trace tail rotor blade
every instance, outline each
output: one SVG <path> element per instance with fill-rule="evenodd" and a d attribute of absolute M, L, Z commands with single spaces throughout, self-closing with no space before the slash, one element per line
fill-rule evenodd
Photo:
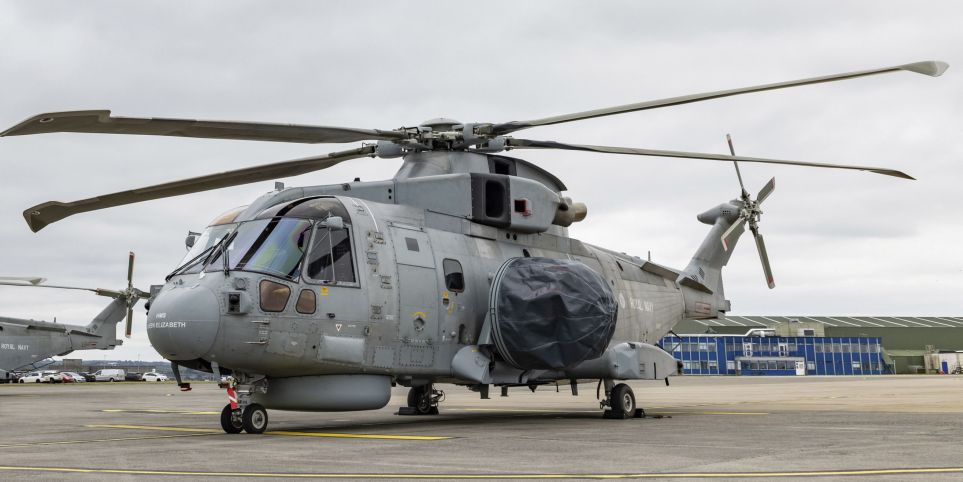
<path fill-rule="evenodd" d="M 135 258 L 135 254 L 133 252 L 129 252 L 128 273 L 127 272 L 128 286 L 129 290 L 133 288 L 132 278 Z"/>
<path fill-rule="evenodd" d="M 771 195 L 775 188 L 775 179 L 773 176 L 769 181 L 759 192 L 757 196 L 756 203 L 760 204 Z"/>
<path fill-rule="evenodd" d="M 732 224 L 722 235 L 720 239 L 723 247 L 725 251 L 729 251 L 730 247 L 728 241 L 731 234 L 744 224 L 747 220 L 743 217 L 740 217 L 737 221 Z"/>
<path fill-rule="evenodd" d="M 130 338 L 132 333 L 133 311 L 134 307 L 132 303 L 128 304 L 125 331 L 125 337 Z"/>
<path fill-rule="evenodd" d="M 775 288 L 775 283 L 764 240 L 762 233 L 758 233 L 754 236 L 756 244 L 768 286 L 771 289 Z"/>

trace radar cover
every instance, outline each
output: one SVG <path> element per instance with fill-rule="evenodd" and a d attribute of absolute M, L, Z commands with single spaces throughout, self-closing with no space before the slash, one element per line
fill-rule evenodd
<path fill-rule="evenodd" d="M 520 369 L 542 369 L 565 370 L 585 361 L 601 356 L 613 336 L 616 324 L 618 305 L 611 289 L 605 279 L 583 263 L 565 259 L 529 258 L 513 258 L 501 266 L 493 281 L 490 300 L 492 336 L 499 354 L 510 364 Z"/>

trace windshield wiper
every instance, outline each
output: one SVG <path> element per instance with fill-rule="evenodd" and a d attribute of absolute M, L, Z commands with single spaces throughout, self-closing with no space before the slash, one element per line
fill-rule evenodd
<path fill-rule="evenodd" d="M 219 243 L 220 247 L 220 255 L 221 255 L 223 271 L 225 275 L 229 274 L 230 269 L 229 268 L 227 248 L 229 244 L 233 239 L 236 235 L 238 231 L 236 230 L 224 238 L 224 243 Z"/>
<path fill-rule="evenodd" d="M 165 281 L 169 281 L 172 277 L 177 275 L 196 264 L 201 258 L 209 254 L 217 245 L 216 244 L 205 248 L 202 252 L 197 255 L 173 270 L 172 272 L 165 277 Z"/>

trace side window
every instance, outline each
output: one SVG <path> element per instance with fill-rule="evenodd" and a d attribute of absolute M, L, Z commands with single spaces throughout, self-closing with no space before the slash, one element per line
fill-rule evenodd
<path fill-rule="evenodd" d="M 330 230 L 326 227 L 318 227 L 315 231 L 307 260 L 306 274 L 308 278 L 318 281 L 330 282 L 334 281 L 333 270 L 333 265 L 331 257 L 331 245 Z"/>
<path fill-rule="evenodd" d="M 306 263 L 305 271 L 308 279 L 328 283 L 355 283 L 356 279 L 354 270 L 350 234 L 348 229 L 339 229 L 331 230 L 326 227 L 319 226 L 315 231 Z"/>
<path fill-rule="evenodd" d="M 449 291 L 456 292 L 462 292 L 465 288 L 465 283 L 464 276 L 461 264 L 457 260 L 451 259 L 443 259 L 443 267 L 446 287 Z"/>

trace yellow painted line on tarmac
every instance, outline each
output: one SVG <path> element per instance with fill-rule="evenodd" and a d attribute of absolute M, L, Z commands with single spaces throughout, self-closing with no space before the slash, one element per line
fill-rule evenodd
<path fill-rule="evenodd" d="M 317 432 L 283 431 L 266 431 L 263 435 L 272 435 L 306 437 L 339 438 L 391 440 L 430 441 L 446 440 L 454 438 L 447 436 L 390 435 L 380 434 L 327 433 Z M 221 430 L 201 428 L 175 427 L 147 426 L 131 425 L 85 425 L 89 428 L 102 428 L 144 430 L 201 433 L 225 433 Z"/>
<path fill-rule="evenodd" d="M 546 413 L 552 413 L 556 414 L 563 413 L 594 413 L 601 414 L 601 410 L 571 410 L 561 409 L 557 410 L 545 409 L 510 409 L 488 408 L 450 408 L 449 411 L 482 412 L 497 412 Z M 667 411 L 651 409 L 646 412 L 651 415 L 668 414 L 687 414 L 710 415 L 768 415 L 771 413 L 765 412 L 741 412 L 719 411 Z"/>
<path fill-rule="evenodd" d="M 710 415 L 771 415 L 767 412 L 739 412 L 717 411 L 660 411 L 662 410 L 653 413 L 654 415 L 665 414 L 687 414 Z"/>
<path fill-rule="evenodd" d="M 110 442 L 122 441 L 145 440 L 190 437 L 206 435 L 213 435 L 208 433 L 195 433 L 191 434 L 163 435 L 131 437 L 105 438 L 99 439 L 72 440 L 60 441 L 34 442 L 10 444 L 0 444 L 0 448 L 24 447 L 31 446 L 65 445 L 76 444 Z"/>
<path fill-rule="evenodd" d="M 446 410 L 455 411 L 478 412 L 507 412 L 534 413 L 601 413 L 601 410 L 580 410 L 560 409 L 556 410 L 546 409 L 512 409 L 490 408 L 450 408 Z"/>
<path fill-rule="evenodd" d="M 91 468 L 57 467 L 0 466 L 1 471 L 139 475 L 189 476 L 201 477 L 322 478 L 414 479 L 584 479 L 588 478 L 605 479 L 671 478 L 678 479 L 701 478 L 777 478 L 839 476 L 878 476 L 963 473 L 963 467 L 874 469 L 778 472 L 720 472 L 634 473 L 519 473 L 466 474 L 450 473 L 301 473 L 185 471 Z"/>
<path fill-rule="evenodd" d="M 172 410 L 154 409 L 102 409 L 101 412 L 110 413 L 144 413 L 167 414 L 196 415 L 219 415 L 221 412 L 209 411 Z"/>

